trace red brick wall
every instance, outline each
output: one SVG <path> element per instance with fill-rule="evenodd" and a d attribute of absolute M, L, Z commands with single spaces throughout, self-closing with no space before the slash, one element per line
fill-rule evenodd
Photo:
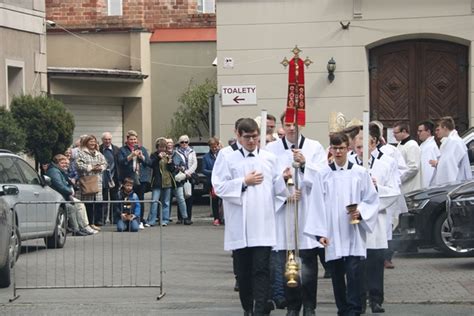
<path fill-rule="evenodd" d="M 61 26 L 73 29 L 93 29 L 98 28 L 105 29 L 109 28 L 114 29 L 141 28 L 152 30 L 159 28 L 182 28 L 215 27 L 216 23 L 216 18 L 215 14 L 197 14 L 197 0 L 122 0 L 123 6 L 123 16 L 107 16 L 107 0 L 46 0 L 46 13 L 47 19 L 54 21 Z"/>

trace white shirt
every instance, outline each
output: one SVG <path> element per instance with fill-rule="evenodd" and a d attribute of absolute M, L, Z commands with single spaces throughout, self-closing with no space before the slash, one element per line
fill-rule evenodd
<path fill-rule="evenodd" d="M 276 215 L 276 230 L 277 244 L 274 250 L 290 250 L 294 249 L 294 235 L 295 227 L 294 223 L 295 203 L 287 203 L 278 208 Z M 312 249 L 318 247 L 322 247 L 317 241 L 315 237 L 304 234 L 304 226 L 307 220 L 308 212 L 312 211 L 309 207 L 309 203 L 308 199 L 311 187 L 304 179 L 305 174 L 298 168 L 298 187 L 301 191 L 301 198 L 298 204 L 298 224 L 299 228 L 298 237 L 298 245 L 299 249 Z M 323 147 L 319 142 L 306 138 L 300 138 L 298 144 L 302 145 L 301 151 L 305 158 L 305 170 L 309 166 L 319 166 L 320 168 L 326 165 L 326 155 Z M 288 167 L 292 167 L 293 159 L 293 153 L 291 149 L 291 143 L 286 140 L 286 138 L 282 138 L 268 144 L 265 149 L 273 153 L 277 157 L 278 163 L 278 172 L 281 173 Z M 318 200 L 320 202 L 318 207 L 324 207 L 323 198 L 322 194 Z M 292 168 L 293 175 L 293 180 L 295 180 L 295 169 Z"/>
<path fill-rule="evenodd" d="M 430 165 L 429 160 L 437 160 L 440 155 L 440 151 L 433 136 L 431 136 L 424 141 L 420 146 L 421 153 L 420 157 L 421 175 L 421 187 L 424 188 L 429 187 L 432 180 L 435 168 Z"/>
<path fill-rule="evenodd" d="M 216 160 L 212 175 L 212 181 L 216 194 L 223 199 L 225 221 L 224 250 L 233 250 L 247 247 L 266 246 L 272 247 L 276 245 L 275 218 L 276 207 L 280 207 L 285 201 L 288 195 L 283 176 L 279 172 L 276 158 L 272 153 L 261 149 L 255 157 L 244 157 L 240 149 L 221 156 L 221 160 Z M 263 182 L 258 185 L 249 186 L 244 190 L 242 185 L 246 175 L 254 170 L 263 173 Z"/>

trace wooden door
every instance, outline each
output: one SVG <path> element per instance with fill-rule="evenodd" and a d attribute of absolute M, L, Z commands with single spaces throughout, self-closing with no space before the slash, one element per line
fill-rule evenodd
<path fill-rule="evenodd" d="M 426 119 L 436 120 L 443 116 L 450 115 L 455 119 L 458 132 L 464 132 L 469 126 L 467 98 L 467 57 L 468 49 L 464 46 L 448 42 L 429 40 L 411 40 L 391 43 L 374 48 L 370 52 L 370 99 L 371 119 L 382 121 L 385 127 L 392 127 L 395 121 L 404 121 L 410 124 L 412 138 L 416 136 L 417 123 Z"/>

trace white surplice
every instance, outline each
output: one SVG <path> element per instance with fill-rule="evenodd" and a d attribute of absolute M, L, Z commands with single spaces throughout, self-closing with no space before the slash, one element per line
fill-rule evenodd
<path fill-rule="evenodd" d="M 379 204 L 379 198 L 368 171 L 358 165 L 348 162 L 341 171 L 334 163 L 319 170 L 310 168 L 305 169 L 305 181 L 312 182 L 312 188 L 309 199 L 309 206 L 312 211 L 308 215 L 304 230 L 306 234 L 328 238 L 329 244 L 326 248 L 326 262 L 348 256 L 359 256 L 366 257 L 366 243 L 367 233 L 372 232 L 376 223 Z M 350 224 L 350 217 L 347 213 L 346 206 L 357 202 L 362 219 L 359 224 Z M 324 196 L 325 209 L 317 208 L 317 204 L 320 194 L 317 190 L 312 190 L 317 187 L 319 182 Z"/>
<path fill-rule="evenodd" d="M 408 168 L 407 171 L 402 174 L 401 177 L 402 184 L 401 189 L 403 193 L 410 192 L 414 190 L 420 189 L 421 185 L 420 160 L 420 148 L 417 142 L 413 140 L 403 140 L 397 145 L 397 149 L 399 150 L 403 157 Z"/>
<path fill-rule="evenodd" d="M 432 185 L 441 185 L 450 182 L 467 180 L 472 178 L 471 170 L 466 146 L 463 141 L 458 135 L 457 131 L 453 130 L 442 142 L 440 149 L 440 154 L 435 172 L 432 181 Z"/>
<path fill-rule="evenodd" d="M 275 206 L 281 206 L 287 198 L 287 191 L 282 174 L 278 172 L 276 156 L 266 150 L 254 151 L 255 157 L 244 157 L 244 150 L 236 150 L 226 153 L 220 160 L 216 160 L 212 175 L 212 181 L 216 194 L 223 200 L 225 223 L 224 250 L 233 250 L 247 247 L 268 246 L 274 247 L 276 243 L 275 220 Z M 248 186 L 244 191 L 243 184 L 245 176 L 253 171 L 262 172 L 264 179 L 260 185 Z"/>
<path fill-rule="evenodd" d="M 276 230 L 277 244 L 274 250 L 289 250 L 294 249 L 294 219 L 295 207 L 294 203 L 286 203 L 277 210 L 276 217 Z M 311 188 L 304 180 L 304 173 L 298 168 L 298 186 L 301 191 L 301 198 L 298 205 L 298 223 L 299 227 L 298 240 L 298 245 L 299 249 L 311 249 L 322 246 L 317 241 L 315 237 L 304 234 L 303 230 L 308 214 L 313 209 L 309 209 L 308 198 Z M 319 142 L 301 136 L 298 144 L 302 146 L 301 151 L 305 158 L 305 167 L 316 166 L 322 167 L 327 164 L 326 154 L 324 149 Z M 292 169 L 294 180 L 294 168 L 292 168 L 293 158 L 293 153 L 291 149 L 291 144 L 284 138 L 267 144 L 265 149 L 270 151 L 277 157 L 278 163 L 278 172 L 282 173 L 288 166 Z M 321 195 L 318 206 L 319 208 L 324 207 L 323 196 Z"/>
<path fill-rule="evenodd" d="M 374 159 L 370 167 L 369 172 L 371 176 L 376 179 L 377 189 L 379 197 L 379 209 L 376 224 L 372 232 L 367 234 L 367 249 L 384 249 L 388 247 L 388 243 L 387 243 L 389 232 L 391 236 L 391 224 L 390 227 L 390 231 L 388 231 L 388 226 L 387 222 L 391 221 L 390 214 L 387 213 L 387 209 L 393 205 L 396 204 L 401 193 L 397 179 L 393 175 L 393 169 L 390 162 L 390 157 L 382 159 L 383 155 L 380 159 Z M 374 158 L 379 152 L 375 150 L 372 154 Z"/>
<path fill-rule="evenodd" d="M 421 180 L 421 187 L 426 188 L 430 186 L 433 176 L 435 168 L 430 165 L 429 160 L 437 160 L 440 155 L 440 151 L 436 142 L 433 135 L 432 137 L 427 138 L 424 142 L 420 144 L 421 156 L 420 154 Z"/>

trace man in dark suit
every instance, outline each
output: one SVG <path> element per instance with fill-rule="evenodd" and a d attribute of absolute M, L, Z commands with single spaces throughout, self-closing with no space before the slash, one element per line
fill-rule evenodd
<path fill-rule="evenodd" d="M 119 167 L 118 160 L 118 156 L 120 149 L 116 146 L 112 144 L 112 136 L 110 132 L 104 132 L 102 135 L 102 143 L 99 148 L 100 151 L 104 156 L 107 162 L 107 168 L 103 174 L 103 179 L 102 183 L 103 187 L 102 194 L 103 192 L 103 200 L 107 201 L 111 200 L 114 201 L 118 200 L 119 179 L 118 175 Z M 109 209 L 111 212 L 107 212 L 107 219 L 110 220 L 114 225 L 119 218 L 119 205 L 115 203 L 110 205 Z"/>

